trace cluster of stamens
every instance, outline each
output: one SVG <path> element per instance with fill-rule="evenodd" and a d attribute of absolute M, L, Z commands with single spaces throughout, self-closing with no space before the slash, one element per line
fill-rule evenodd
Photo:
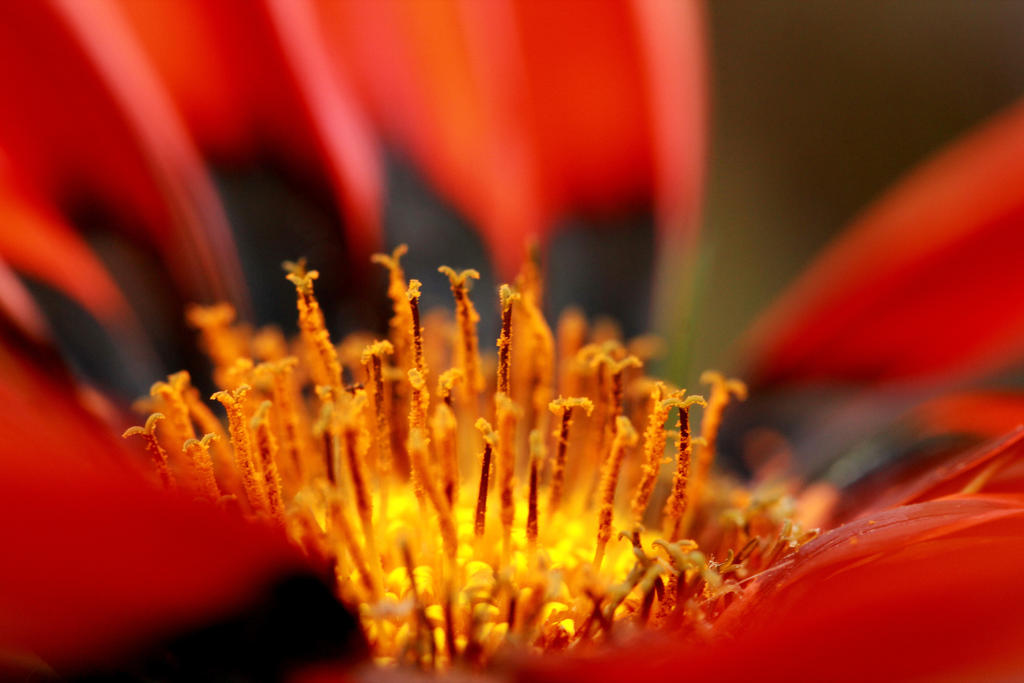
<path fill-rule="evenodd" d="M 542 285 L 536 263 L 528 260 L 514 286 L 500 287 L 501 328 L 495 356 L 481 353 L 477 337 L 478 315 L 468 293 L 477 273 L 441 267 L 454 295 L 455 313 L 419 313 L 420 281 L 405 278 L 399 250 L 373 259 L 387 268 L 393 313 L 386 340 L 359 332 L 334 345 L 312 287 L 319 274 L 301 262 L 284 264 L 297 293 L 300 336 L 290 343 L 275 327 L 254 331 L 235 322 L 231 306 L 194 307 L 187 314 L 211 360 L 226 421 L 222 423 L 182 371 L 153 386 L 145 425 L 124 434 L 142 436 L 164 486 L 181 488 L 284 528 L 298 547 L 332 561 L 339 596 L 356 611 L 377 662 L 439 669 L 485 665 L 505 651 L 577 649 L 646 628 L 673 628 L 700 634 L 742 589 L 742 581 L 792 551 L 814 534 L 796 525 L 790 491 L 777 485 L 750 490 L 712 473 L 718 427 L 730 397 L 745 397 L 743 384 L 709 372 L 701 379 L 711 385 L 708 401 L 643 375 L 652 347 L 646 338 L 625 344 L 610 324 L 591 324 L 577 311 L 563 312 L 554 335 L 541 313 Z M 690 435 L 690 409 L 703 407 L 699 438 Z M 666 428 L 675 410 L 676 430 Z"/>

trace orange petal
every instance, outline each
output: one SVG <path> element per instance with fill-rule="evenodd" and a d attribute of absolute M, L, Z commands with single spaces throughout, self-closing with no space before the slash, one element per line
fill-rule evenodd
<path fill-rule="evenodd" d="M 1019 615 L 1024 605 L 1024 585 L 1018 579 L 1024 568 L 1024 501 L 1020 498 L 975 497 L 942 499 L 894 509 L 831 531 L 805 546 L 787 563 L 758 577 L 742 599 L 717 622 L 709 640 L 693 636 L 675 640 L 669 635 L 600 657 L 539 663 L 520 677 L 524 680 L 663 680 L 674 679 L 788 681 L 797 680 L 966 680 L 1019 678 L 1024 669 L 1024 651 L 1019 647 L 1024 631 Z"/>
<path fill-rule="evenodd" d="M 25 365 L 24 360 L 0 349 L 0 404 L 0 434 L 0 517 L 3 521 L 4 561 L 0 562 L 0 650 L 6 654 L 31 652 L 59 669 L 79 670 L 229 614 L 283 572 L 303 568 L 303 561 L 277 530 L 250 522 L 216 507 L 158 489 L 127 465 L 131 455 L 110 431 L 77 406 L 66 389 Z"/>
<path fill-rule="evenodd" d="M 1011 303 L 1024 297 L 1024 191 L 1016 179 L 1024 173 L 1024 103 L 999 116 L 917 170 L 868 211 L 807 271 L 755 328 L 750 339 L 753 374 L 762 383 L 819 380 L 875 381 L 926 377 L 942 373 L 976 373 L 1000 367 L 1024 354 L 1024 309 Z"/>
<path fill-rule="evenodd" d="M 98 205 L 128 228 L 144 227 L 174 270 L 183 291 L 193 296 L 218 296 L 244 302 L 231 235 L 215 189 L 180 118 L 115 7 L 105 0 L 86 4 L 56 0 L 25 3 L 5 3 L 0 9 L 0 88 L 8 95 L 0 112 L 0 140 L 12 169 L 23 179 L 59 203 L 60 209 Z"/>
<path fill-rule="evenodd" d="M 700 183 L 703 113 L 698 6 L 694 3 L 542 3 L 499 0 L 492 2 L 421 3 L 385 2 L 319 3 L 338 61 L 348 65 L 359 92 L 381 127 L 423 168 L 435 186 L 483 230 L 505 274 L 517 267 L 525 235 L 544 236 L 561 213 L 574 210 L 609 211 L 657 198 L 660 216 L 669 229 L 690 229 Z"/>

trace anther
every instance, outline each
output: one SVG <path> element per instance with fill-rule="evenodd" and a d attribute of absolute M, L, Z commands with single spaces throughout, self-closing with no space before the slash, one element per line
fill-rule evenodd
<path fill-rule="evenodd" d="M 373 523 L 373 508 L 367 478 L 365 458 L 359 446 L 359 435 L 362 410 L 366 402 L 366 395 L 364 391 L 357 391 L 354 397 L 345 400 L 341 405 L 340 416 L 341 445 L 344 453 L 352 484 L 354 499 L 366 546 L 367 560 L 372 577 L 375 593 L 380 593 L 383 585 L 381 559 L 377 548 L 376 535 Z"/>
<path fill-rule="evenodd" d="M 167 452 L 159 442 L 155 433 L 156 425 L 166 417 L 161 413 L 154 413 L 149 416 L 144 426 L 137 426 L 129 428 L 122 435 L 123 439 L 134 435 L 142 436 L 145 442 L 147 451 L 153 459 L 156 468 L 162 484 L 166 488 L 172 488 L 174 484 L 174 478 L 169 469 Z"/>
<path fill-rule="evenodd" d="M 470 280 L 476 280 L 480 278 L 478 271 L 471 269 L 457 273 L 448 266 L 442 266 L 437 270 L 448 277 L 456 308 L 457 330 L 457 342 L 455 348 L 455 365 L 463 371 L 466 381 L 466 395 L 474 397 L 484 389 L 484 380 L 480 368 L 479 345 L 477 331 L 479 316 L 469 296 Z"/>
<path fill-rule="evenodd" d="M 422 327 L 420 321 L 419 301 L 421 294 L 421 281 L 411 278 L 406 291 L 406 297 L 409 303 L 411 316 L 410 333 L 411 346 L 413 350 L 413 367 L 426 377 L 427 369 L 425 363 L 423 350 Z"/>
<path fill-rule="evenodd" d="M 295 357 L 290 356 L 263 363 L 256 367 L 257 371 L 270 374 L 274 407 L 282 426 L 283 446 L 293 471 L 294 479 L 299 482 L 303 481 L 305 476 L 300 443 L 300 418 L 296 406 L 301 399 L 294 385 L 294 371 L 298 361 Z"/>
<path fill-rule="evenodd" d="M 281 482 L 276 461 L 277 446 L 276 441 L 271 431 L 268 412 L 273 404 L 268 400 L 262 402 L 251 420 L 250 426 L 255 434 L 256 450 L 259 455 L 263 478 L 264 489 L 270 515 L 282 525 L 284 522 L 284 507 L 281 488 Z"/>
<path fill-rule="evenodd" d="M 306 270 L 304 260 L 298 263 L 286 262 L 282 265 L 288 272 L 287 278 L 296 288 L 300 330 L 306 344 L 315 383 L 335 387 L 341 387 L 341 367 L 337 352 L 330 339 L 323 313 L 313 292 L 313 282 L 320 276 L 317 270 Z"/>
<path fill-rule="evenodd" d="M 683 392 L 678 392 L 666 398 L 662 398 L 665 390 L 664 383 L 658 382 L 652 390 L 651 395 L 652 407 L 644 437 L 644 455 L 641 464 L 641 474 L 631 505 L 634 521 L 638 522 L 642 521 L 653 492 L 664 454 L 666 434 L 665 423 L 672 408 L 678 408 L 684 405 Z"/>
<path fill-rule="evenodd" d="M 164 410 L 168 418 L 167 424 L 173 429 L 175 445 L 179 446 L 189 439 L 194 439 L 196 435 L 191 421 L 189 417 L 189 411 L 182 392 L 189 387 L 189 377 L 187 373 L 176 373 L 169 376 L 166 382 L 157 382 L 152 385 L 149 392 L 151 397 L 158 398 L 162 401 Z"/>
<path fill-rule="evenodd" d="M 386 516 L 388 480 L 393 466 L 390 423 L 386 410 L 385 389 L 383 367 L 383 358 L 395 352 L 393 345 L 385 340 L 378 340 L 364 349 L 362 356 L 362 363 L 367 375 L 367 385 L 371 391 L 375 421 L 372 426 L 373 436 L 379 480 L 382 516 Z"/>
<path fill-rule="evenodd" d="M 496 468 L 501 518 L 504 535 L 503 551 L 505 560 L 509 560 L 511 549 L 511 531 L 513 526 L 515 510 L 514 499 L 515 478 L 514 474 L 516 454 L 517 423 L 520 410 L 505 393 L 499 393 L 495 395 L 498 442 L 496 450 L 497 454 Z"/>
<path fill-rule="evenodd" d="M 410 430 L 408 450 L 415 477 L 416 487 L 420 488 L 437 512 L 443 543 L 450 561 L 454 562 L 457 554 L 457 538 L 454 518 L 446 500 L 437 483 L 428 470 L 428 441 L 423 428 L 415 427 Z"/>
<path fill-rule="evenodd" d="M 529 434 L 530 456 L 530 462 L 528 484 L 528 512 L 526 529 L 527 541 L 532 553 L 536 549 L 538 534 L 538 497 L 539 471 L 543 456 L 544 446 L 542 432 L 535 429 Z"/>
<path fill-rule="evenodd" d="M 663 513 L 664 534 L 670 541 L 675 538 L 679 524 L 687 508 L 688 499 L 687 490 L 692 448 L 689 421 L 689 407 L 695 404 L 703 406 L 707 405 L 701 396 L 688 396 L 677 406 L 678 414 L 676 452 L 677 465 L 672 484 L 672 490 L 666 503 Z"/>
<path fill-rule="evenodd" d="M 550 494 L 548 506 L 549 514 L 553 514 L 561 505 L 568 451 L 570 429 L 572 422 L 572 409 L 577 408 L 582 408 L 588 417 L 593 412 L 594 406 L 590 399 L 582 397 L 565 398 L 561 397 L 549 403 L 549 408 L 555 415 L 560 417 L 559 428 L 554 434 L 556 438 L 556 454 L 552 468 Z"/>
<path fill-rule="evenodd" d="M 615 491 L 621 466 L 627 448 L 633 446 L 637 441 L 637 435 L 629 419 L 623 416 L 616 417 L 615 433 L 610 452 L 602 469 L 599 491 L 599 501 L 597 545 L 594 562 L 594 566 L 599 569 L 603 559 L 607 542 L 611 538 Z"/>
<path fill-rule="evenodd" d="M 438 391 L 441 400 L 431 420 L 431 427 L 438 459 L 441 466 L 441 473 L 445 497 L 450 506 L 454 506 L 457 496 L 459 484 L 459 476 L 457 442 L 457 420 L 451 405 L 451 388 L 455 381 L 463 375 L 460 369 L 454 368 L 441 374 Z"/>
<path fill-rule="evenodd" d="M 205 497 L 212 501 L 217 501 L 221 496 L 221 492 L 215 477 L 210 450 L 210 444 L 220 438 L 216 433 L 207 433 L 200 439 L 191 438 L 185 441 L 182 448 L 184 453 L 189 457 L 199 490 Z"/>
<path fill-rule="evenodd" d="M 498 439 L 491 426 L 485 418 L 479 418 L 474 426 L 481 432 L 484 442 L 484 448 L 481 460 L 481 471 L 477 502 L 475 513 L 474 533 L 477 538 L 482 538 L 485 532 L 487 500 L 493 452 Z"/>
<path fill-rule="evenodd" d="M 689 489 L 688 494 L 691 499 L 698 502 L 702 499 L 710 474 L 717 448 L 717 437 L 723 413 L 732 396 L 741 401 L 747 398 L 747 386 L 739 379 L 728 379 L 718 371 L 710 370 L 702 373 L 700 379 L 701 383 L 710 385 L 711 389 L 701 425 L 701 436 L 704 442 L 698 449 L 695 470 Z M 688 527 L 693 515 L 692 509 L 681 522 L 682 529 Z"/>
<path fill-rule="evenodd" d="M 253 460 L 251 442 L 248 426 L 243 406 L 246 397 L 252 388 L 248 385 L 242 385 L 233 390 L 217 392 L 211 396 L 211 400 L 217 400 L 224 406 L 227 414 L 232 445 L 234 449 L 236 465 L 241 476 L 243 488 L 251 510 L 255 512 L 265 509 L 266 503 L 265 494 L 257 476 Z"/>
<path fill-rule="evenodd" d="M 237 331 L 232 325 L 236 316 L 236 311 L 230 304 L 222 303 L 211 306 L 192 305 L 186 311 L 186 318 L 190 326 L 199 330 L 201 345 L 213 363 L 215 380 L 219 386 L 226 386 L 222 374 L 238 357 L 246 355 L 246 351 Z"/>
<path fill-rule="evenodd" d="M 503 284 L 499 291 L 501 314 L 501 332 L 497 341 L 498 353 L 497 392 L 502 394 L 510 395 L 510 369 L 512 330 L 512 319 L 513 303 L 521 297 L 509 285 Z"/>
<path fill-rule="evenodd" d="M 392 300 L 393 314 L 389 323 L 397 366 L 407 369 L 410 349 L 408 345 L 408 336 L 412 323 L 412 315 L 408 299 L 406 295 L 407 287 L 404 271 L 401 266 L 400 259 L 409 250 L 406 244 L 399 244 L 391 254 L 373 254 L 370 260 L 387 268 L 389 276 L 387 295 Z"/>

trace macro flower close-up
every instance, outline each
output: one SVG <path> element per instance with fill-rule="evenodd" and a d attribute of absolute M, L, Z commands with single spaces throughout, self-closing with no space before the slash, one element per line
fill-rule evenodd
<path fill-rule="evenodd" d="M 248 681 L 418 680 L 1020 680 L 1024 668 L 1024 208 L 1024 60 L 1013 29 L 1024 17 L 1018 4 L 751 3 L 740 0 L 11 0 L 0 4 L 0 672 L 3 680 Z"/>

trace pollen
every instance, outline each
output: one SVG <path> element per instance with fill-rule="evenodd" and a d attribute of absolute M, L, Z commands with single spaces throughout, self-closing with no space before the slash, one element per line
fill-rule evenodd
<path fill-rule="evenodd" d="M 386 269 L 392 314 L 385 335 L 362 332 L 333 340 L 314 290 L 319 273 L 300 261 L 283 264 L 296 296 L 299 336 L 291 343 L 277 328 L 255 330 L 237 322 L 231 306 L 191 307 L 187 315 L 211 361 L 217 391 L 205 402 L 184 371 L 152 385 L 145 424 L 124 432 L 145 447 L 155 480 L 282 529 L 301 550 L 333 567 L 334 592 L 357 615 L 377 664 L 432 670 L 485 668 L 505 654 L 582 650 L 637 637 L 651 629 L 677 629 L 697 638 L 741 592 L 745 579 L 778 562 L 815 534 L 801 525 L 788 482 L 763 482 L 750 489 L 715 471 L 717 434 L 729 404 L 746 396 L 744 384 L 712 371 L 701 379 L 711 387 L 707 400 L 646 374 L 645 362 L 658 353 L 656 338 L 623 339 L 612 323 L 591 324 L 580 311 L 567 310 L 553 330 L 543 315 L 543 271 L 534 251 L 516 280 L 473 302 L 471 286 L 480 273 L 441 266 L 433 284 L 450 286 L 453 312 L 441 317 L 420 309 L 422 281 L 407 278 L 401 263 L 405 245 L 372 260 Z M 494 345 L 480 343 L 478 306 L 495 307 L 501 328 Z M 699 434 L 691 434 L 691 410 L 700 410 Z"/>

